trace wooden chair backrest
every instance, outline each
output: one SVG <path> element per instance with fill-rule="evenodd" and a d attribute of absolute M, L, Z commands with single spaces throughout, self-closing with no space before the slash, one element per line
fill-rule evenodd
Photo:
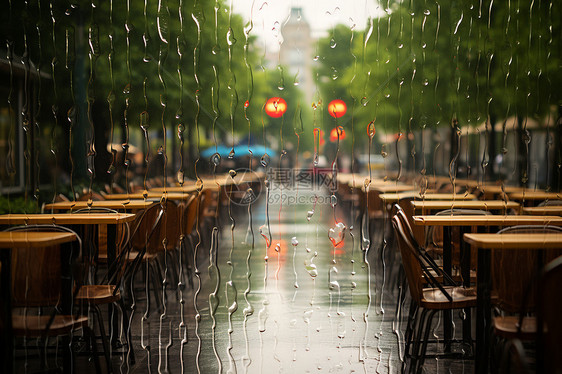
<path fill-rule="evenodd" d="M 397 214 L 392 217 L 392 221 L 398 246 L 401 254 L 402 262 L 408 283 L 412 299 L 419 305 L 422 299 L 423 291 L 422 282 L 422 272 L 421 267 L 417 259 L 411 242 L 409 233 L 406 232 L 407 229 L 404 225 L 400 216 Z"/>
<path fill-rule="evenodd" d="M 537 273 L 540 252 L 535 249 L 510 251 L 511 250 L 496 250 L 492 251 L 492 280 L 493 286 L 497 293 L 498 299 L 498 306 L 505 311 L 513 313 L 533 311 L 535 308 Z M 499 231 L 499 233 L 527 233 L 556 232 L 560 233 L 562 229 L 554 226 L 512 226 Z M 550 250 L 544 250 L 544 261 L 547 262 L 557 257 L 562 254 L 561 250 L 548 249 Z"/>
<path fill-rule="evenodd" d="M 186 202 L 185 213 L 185 222 L 184 226 L 185 230 L 185 235 L 189 235 L 194 231 L 197 219 L 197 212 L 200 207 L 200 195 L 194 195 Z"/>
<path fill-rule="evenodd" d="M 52 306 L 57 304 L 59 300 L 61 287 L 60 248 L 56 246 L 43 248 L 13 248 L 11 257 L 12 287 L 12 307 L 29 307 Z"/>
<path fill-rule="evenodd" d="M 544 373 L 562 373 L 562 360 L 559 353 L 562 352 L 562 341 L 560 338 L 562 335 L 562 297 L 560 297 L 560 286 L 562 283 L 562 256 L 561 256 L 547 264 L 539 285 L 538 310 L 543 327 L 540 331 L 539 335 L 540 343 L 539 341 L 540 352 L 537 352 Z"/>
<path fill-rule="evenodd" d="M 181 232 L 180 228 L 181 218 L 181 210 L 174 201 L 168 200 L 166 203 L 165 210 L 161 220 L 160 228 L 158 231 L 158 235 L 153 235 L 150 239 L 147 251 L 150 253 L 154 253 L 164 251 L 163 241 L 167 240 L 166 250 L 171 250 L 177 248 L 179 241 Z"/>

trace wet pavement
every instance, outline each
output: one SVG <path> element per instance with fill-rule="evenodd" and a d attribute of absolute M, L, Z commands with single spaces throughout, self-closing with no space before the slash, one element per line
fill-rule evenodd
<path fill-rule="evenodd" d="M 169 286 L 164 311 L 158 312 L 153 304 L 147 314 L 145 291 L 141 288 L 136 290 L 136 304 L 132 316 L 133 338 L 136 361 L 134 365 L 126 364 L 125 354 L 115 353 L 112 358 L 115 371 L 126 373 L 330 373 L 334 372 L 395 373 L 400 371 L 407 307 L 402 309 L 402 317 L 397 320 L 395 314 L 399 296 L 397 251 L 390 234 L 381 221 L 371 228 L 371 246 L 366 259 L 362 250 L 360 223 L 350 217 L 360 215 L 342 202 L 333 209 L 327 193 L 284 191 L 288 196 L 302 196 L 298 204 L 281 198 L 278 190 L 271 193 L 266 211 L 266 192 L 251 208 L 251 218 L 246 207 L 232 206 L 233 222 L 226 209 L 221 215 L 221 229 L 214 238 L 215 249 L 201 247 L 197 265 L 201 279 L 194 278 L 194 290 L 187 286 L 183 294 Z M 426 372 L 471 373 L 472 361 L 433 360 L 426 361 Z M 82 367 L 86 357 L 78 357 L 77 367 Z M 88 364 L 85 371 L 93 370 L 93 365 Z M 439 324 L 434 335 L 440 337 Z M 266 241 L 272 241 L 268 251 Z"/>

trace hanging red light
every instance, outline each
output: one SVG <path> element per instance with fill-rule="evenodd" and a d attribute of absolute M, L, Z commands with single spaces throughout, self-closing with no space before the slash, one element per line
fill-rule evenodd
<path fill-rule="evenodd" d="M 346 135 L 345 131 L 342 126 L 339 126 L 331 130 L 330 135 L 330 141 L 333 142 L 337 141 L 338 139 L 338 131 L 339 133 L 339 139 L 340 141 L 344 139 L 345 139 Z"/>
<path fill-rule="evenodd" d="M 287 105 L 286 101 L 282 98 L 276 97 L 272 97 L 266 102 L 265 107 L 265 111 L 270 117 L 274 118 L 278 118 L 282 116 L 284 116 L 283 115 L 287 109 Z"/>
<path fill-rule="evenodd" d="M 339 118 L 346 114 L 346 110 L 347 112 L 347 107 L 344 101 L 339 99 L 338 99 L 331 101 L 328 106 L 328 111 L 331 116 L 335 118 Z"/>

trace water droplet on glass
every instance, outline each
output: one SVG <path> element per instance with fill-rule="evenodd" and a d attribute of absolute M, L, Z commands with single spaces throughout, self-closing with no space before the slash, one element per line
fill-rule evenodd
<path fill-rule="evenodd" d="M 306 216 L 307 221 L 310 221 L 314 213 L 314 211 L 313 210 L 309 210 L 307 213 L 307 218 Z"/>
<path fill-rule="evenodd" d="M 307 263 L 309 264 L 305 264 L 305 268 L 309 275 L 314 278 L 315 277 L 318 275 L 317 267 L 316 266 L 314 263 Z"/>
<path fill-rule="evenodd" d="M 234 34 L 232 28 L 229 27 L 227 31 L 227 36 L 226 34 L 227 40 L 227 42 L 229 46 L 231 46 L 235 44 L 237 40 L 235 39 Z"/>
<path fill-rule="evenodd" d="M 330 48 L 334 49 L 337 45 L 337 43 L 334 38 L 331 38 L 330 43 Z"/>
<path fill-rule="evenodd" d="M 260 163 L 263 167 L 267 167 L 269 165 L 270 159 L 269 155 L 266 153 L 261 157 L 260 162 Z"/>
<path fill-rule="evenodd" d="M 296 237 L 292 237 L 291 242 L 291 243 L 294 247 L 298 246 L 299 243 Z"/>
<path fill-rule="evenodd" d="M 214 153 L 211 157 L 211 162 L 215 167 L 219 166 L 221 161 L 221 157 L 219 153 Z"/>
<path fill-rule="evenodd" d="M 376 132 L 375 125 L 374 121 L 370 121 L 367 127 L 368 138 L 372 140 Z"/>
<path fill-rule="evenodd" d="M 368 102 L 367 96 L 366 98 L 365 96 L 361 98 L 361 104 L 362 106 L 366 106 Z"/>
<path fill-rule="evenodd" d="M 337 222 L 335 226 L 329 229 L 329 238 L 333 245 L 335 247 L 341 243 L 343 241 L 344 237 L 345 229 L 346 227 L 343 222 Z"/>
<path fill-rule="evenodd" d="M 234 148 L 232 148 L 229 153 L 228 156 L 229 159 L 233 159 L 235 155 L 235 153 Z"/>
<path fill-rule="evenodd" d="M 235 170 L 231 169 L 230 171 L 229 169 L 229 174 L 231 178 L 234 178 L 237 174 L 237 172 Z"/>
<path fill-rule="evenodd" d="M 177 182 L 181 185 L 183 185 L 184 181 L 185 181 L 184 176 L 184 172 L 183 170 L 179 170 L 177 173 Z"/>
<path fill-rule="evenodd" d="M 203 188 L 203 182 L 199 177 L 196 182 L 196 190 L 199 192 L 201 192 Z"/>
<path fill-rule="evenodd" d="M 244 104 L 244 108 L 248 108 L 250 104 L 250 103 L 247 99 Z"/>

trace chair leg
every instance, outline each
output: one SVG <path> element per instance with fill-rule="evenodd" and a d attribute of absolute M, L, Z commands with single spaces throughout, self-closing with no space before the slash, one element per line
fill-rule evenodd
<path fill-rule="evenodd" d="M 429 334 L 431 330 L 432 322 L 432 320 L 437 310 L 432 310 L 429 314 L 427 319 L 424 336 L 424 339 L 419 358 L 417 362 L 417 366 L 416 373 L 420 374 L 422 372 L 422 368 L 425 360 L 425 356 L 427 348 L 429 338 Z"/>
<path fill-rule="evenodd" d="M 92 309 L 93 309 L 96 316 L 102 342 L 107 369 L 108 372 L 114 372 L 111 364 L 110 351 L 109 343 L 108 338 L 105 332 L 105 328 L 99 307 L 96 305 L 92 305 Z"/>
<path fill-rule="evenodd" d="M 408 352 L 411 346 L 415 324 L 418 308 L 413 298 L 410 303 L 409 309 L 409 313 L 407 322 L 407 326 L 405 336 L 406 345 L 404 350 L 405 356 L 409 357 L 412 355 Z"/>
<path fill-rule="evenodd" d="M 429 310 L 423 309 L 420 317 L 418 321 L 417 332 L 414 333 L 413 338 L 414 343 L 410 363 L 410 372 L 414 372 L 415 368 L 417 367 L 417 363 L 419 359 L 419 354 L 420 348 L 422 344 L 422 336 L 426 322 Z"/>
<path fill-rule="evenodd" d="M 94 362 L 96 373 L 100 374 L 102 372 L 99 360 L 97 349 L 97 345 L 95 339 L 95 335 L 91 329 L 87 326 L 83 327 L 85 335 L 89 338 L 89 340 L 91 345 L 92 353 L 94 360 Z"/>
<path fill-rule="evenodd" d="M 117 303 L 117 305 L 121 312 L 123 317 L 123 323 L 127 325 L 124 326 L 125 331 L 125 335 L 127 340 L 127 349 L 130 356 L 131 364 L 134 365 L 135 363 L 135 356 L 133 347 L 132 342 L 132 336 L 130 327 L 130 323 L 127 311 L 122 298 L 120 298 Z"/>
<path fill-rule="evenodd" d="M 156 303 L 158 313 L 162 313 L 163 304 L 161 298 L 159 297 L 160 293 L 160 284 L 158 280 L 158 273 L 157 264 L 155 267 L 155 264 L 151 262 L 153 261 L 148 261 L 147 267 L 149 266 L 151 271 L 147 271 L 147 277 L 151 277 L 154 290 L 154 296 Z M 149 274 L 152 273 L 151 275 Z"/>

